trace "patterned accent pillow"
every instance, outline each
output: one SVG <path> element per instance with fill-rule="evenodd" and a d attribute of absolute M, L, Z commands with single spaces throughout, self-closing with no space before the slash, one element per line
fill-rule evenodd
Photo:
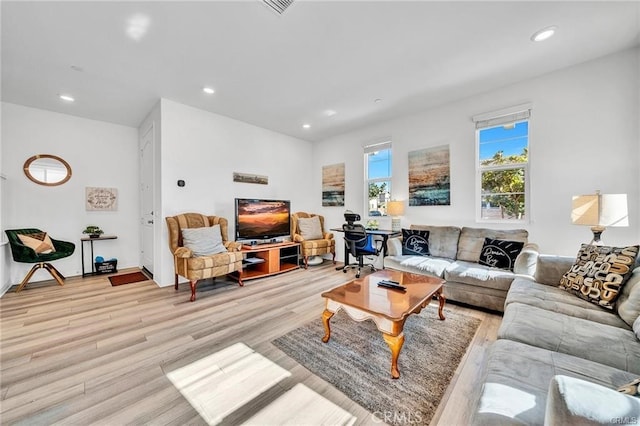
<path fill-rule="evenodd" d="M 640 397 L 640 378 L 636 379 L 630 383 L 624 385 L 618 389 L 618 392 L 625 394 L 632 395 L 630 396 Z"/>
<path fill-rule="evenodd" d="M 631 275 L 633 266 L 639 250 L 640 246 L 617 247 L 582 244 L 574 264 L 569 271 L 564 274 L 560 281 L 559 287 L 589 301 L 607 309 L 612 310 L 615 302 L 623 286 Z"/>
<path fill-rule="evenodd" d="M 55 252 L 55 249 L 52 242 L 50 238 L 45 231 L 40 233 L 22 234 L 18 234 L 19 238 L 23 244 L 32 249 L 38 254 L 45 254 Z"/>
<path fill-rule="evenodd" d="M 194 257 L 207 256 L 219 253 L 227 252 L 227 249 L 224 247 L 221 235 L 220 225 L 218 224 L 209 227 L 193 228 L 186 228 L 182 229 L 183 245 L 192 250 Z"/>
<path fill-rule="evenodd" d="M 516 259 L 525 244 L 522 242 L 485 238 L 483 246 L 480 253 L 479 264 L 495 268 L 513 271 Z"/>
<path fill-rule="evenodd" d="M 313 216 L 308 218 L 298 218 L 298 227 L 300 231 L 301 236 L 306 240 L 316 240 L 323 239 L 322 226 L 321 228 L 320 218 L 317 216 Z"/>
<path fill-rule="evenodd" d="M 402 243 L 402 255 L 411 255 L 426 256 L 430 255 L 428 238 L 429 240 L 429 231 L 423 230 L 418 230 L 402 229 L 402 234 L 403 238 Z"/>

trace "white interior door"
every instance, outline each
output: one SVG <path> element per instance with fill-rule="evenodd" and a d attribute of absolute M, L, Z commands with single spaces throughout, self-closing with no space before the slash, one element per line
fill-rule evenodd
<path fill-rule="evenodd" d="M 141 266 L 153 274 L 154 268 L 154 207 L 153 198 L 154 178 L 153 169 L 154 163 L 153 159 L 154 147 L 154 127 L 152 124 L 140 140 L 140 159 L 141 181 L 140 189 L 141 209 L 141 226 L 142 230 L 141 255 Z"/>

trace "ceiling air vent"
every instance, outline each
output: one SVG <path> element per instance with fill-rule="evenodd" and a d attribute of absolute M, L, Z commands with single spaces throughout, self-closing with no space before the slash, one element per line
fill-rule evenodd
<path fill-rule="evenodd" d="M 286 9 L 293 3 L 293 0 L 263 0 L 263 2 L 273 10 L 279 14 L 283 14 Z"/>

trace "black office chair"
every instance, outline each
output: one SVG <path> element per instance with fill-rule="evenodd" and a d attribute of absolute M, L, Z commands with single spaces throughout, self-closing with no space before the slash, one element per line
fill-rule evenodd
<path fill-rule="evenodd" d="M 357 224 L 350 222 L 343 225 L 345 248 L 353 256 L 357 259 L 357 263 L 352 263 L 348 264 L 343 267 L 343 272 L 346 273 L 348 269 L 357 268 L 356 278 L 360 278 L 361 269 L 367 266 L 371 268 L 372 272 L 376 271 L 375 267 L 372 263 L 364 264 L 364 256 L 377 256 L 382 249 L 382 241 L 378 240 L 374 240 L 372 235 L 367 233 L 365 227 L 361 224 Z"/>

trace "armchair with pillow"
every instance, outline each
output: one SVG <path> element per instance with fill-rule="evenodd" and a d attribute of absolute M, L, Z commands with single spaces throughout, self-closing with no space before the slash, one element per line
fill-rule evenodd
<path fill-rule="evenodd" d="M 191 292 L 191 302 L 195 301 L 196 288 L 199 280 L 225 275 L 242 270 L 242 261 L 241 244 L 233 241 L 228 241 L 228 219 L 216 216 L 208 216 L 197 213 L 185 213 L 175 216 L 166 218 L 169 232 L 169 246 L 174 257 L 175 279 L 175 289 L 178 290 L 178 276 L 182 276 L 190 280 Z M 243 285 L 242 280 L 238 278 L 239 286 Z"/>
<path fill-rule="evenodd" d="M 332 254 L 332 260 L 335 265 L 335 241 L 333 234 L 324 230 L 324 217 L 320 215 L 303 212 L 297 212 L 292 214 L 291 227 L 291 235 L 292 241 L 297 242 L 301 244 L 301 250 L 305 264 L 305 269 L 307 269 L 309 264 L 309 257 L 327 254 Z"/>

